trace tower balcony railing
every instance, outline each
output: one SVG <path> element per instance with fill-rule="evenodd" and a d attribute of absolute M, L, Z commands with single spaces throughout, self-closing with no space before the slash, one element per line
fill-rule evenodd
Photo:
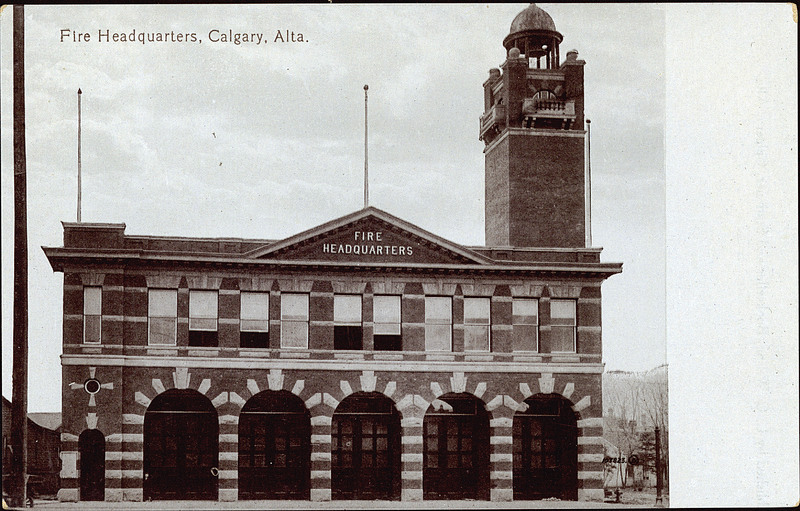
<path fill-rule="evenodd" d="M 562 100 L 546 98 L 529 98 L 524 100 L 523 107 L 523 113 L 527 115 L 532 114 L 542 117 L 556 117 L 560 118 L 567 117 L 575 118 L 575 104 L 574 100 Z"/>
<path fill-rule="evenodd" d="M 524 125 L 527 127 L 534 127 L 538 124 L 537 120 L 545 121 L 548 127 L 552 127 L 552 120 L 560 120 L 560 127 L 566 129 L 572 124 L 576 117 L 574 100 L 562 100 L 550 98 L 529 98 L 524 100 L 523 107 Z"/>
<path fill-rule="evenodd" d="M 497 133 L 502 129 L 506 122 L 506 105 L 494 105 L 491 109 L 483 114 L 480 119 L 480 132 L 479 139 L 484 140 L 489 132 Z"/>

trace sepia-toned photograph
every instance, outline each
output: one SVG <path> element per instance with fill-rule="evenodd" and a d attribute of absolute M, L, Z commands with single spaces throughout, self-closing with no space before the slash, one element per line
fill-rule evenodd
<path fill-rule="evenodd" d="M 682 75 L 670 34 L 692 15 L 662 4 L 556 4 L 6 5 L 0 13 L 2 144 L 2 267 L 3 509 L 247 509 L 672 507 L 730 501 L 698 499 L 669 455 L 702 440 L 671 392 L 686 389 L 691 379 L 671 376 L 673 353 L 683 374 L 688 346 L 672 304 L 690 297 L 670 291 L 679 280 L 669 273 L 673 237 L 670 208 L 680 193 L 669 186 L 670 168 L 685 177 L 684 146 L 669 141 L 675 110 L 671 77 Z M 742 505 L 790 505 L 797 496 L 797 438 L 794 434 L 780 492 L 737 500 Z M 777 333 L 788 366 L 796 355 L 797 312 L 775 312 L 795 328 Z M 778 175 L 797 184 L 796 162 Z M 702 206 L 683 202 L 677 209 L 695 216 Z M 797 243 L 796 223 L 780 243 Z M 781 260 L 796 272 L 797 256 Z M 758 466 L 754 486 L 768 474 Z"/>

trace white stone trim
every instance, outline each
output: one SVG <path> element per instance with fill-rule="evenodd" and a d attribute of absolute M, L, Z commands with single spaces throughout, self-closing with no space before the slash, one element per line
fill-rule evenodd
<path fill-rule="evenodd" d="M 321 415 L 317 416 L 312 416 L 310 422 L 312 426 L 330 426 L 332 423 L 332 417 L 328 416 Z"/>
<path fill-rule="evenodd" d="M 582 419 L 577 421 L 577 427 L 580 428 L 604 427 L 604 419 L 601 417 L 595 417 L 591 418 Z"/>
<path fill-rule="evenodd" d="M 141 367 L 161 367 L 168 368 L 183 367 L 209 369 L 226 369 L 269 370 L 267 369 L 338 371 L 342 369 L 341 360 L 260 358 L 199 357 L 173 359 L 157 356 L 135 355 L 75 354 L 63 354 L 62 359 L 62 366 L 84 366 L 90 363 L 97 366 Z M 365 360 L 348 361 L 348 368 L 357 371 L 396 371 L 418 373 L 445 372 L 462 371 L 488 373 L 517 373 L 524 374 L 547 372 L 554 374 L 602 374 L 604 370 L 603 363 L 574 363 L 566 364 L 539 362 L 494 362 L 490 367 L 482 363 L 467 364 L 461 361 Z M 288 353 L 294 357 L 298 353 Z M 310 355 L 307 351 L 302 355 Z M 143 348 L 154 349 L 152 346 Z"/>
<path fill-rule="evenodd" d="M 513 427 L 513 419 L 508 417 L 502 417 L 500 418 L 495 418 L 490 420 L 490 427 Z"/>

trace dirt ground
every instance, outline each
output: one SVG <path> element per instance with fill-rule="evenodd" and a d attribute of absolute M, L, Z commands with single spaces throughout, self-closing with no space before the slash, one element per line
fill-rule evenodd
<path fill-rule="evenodd" d="M 656 490 L 653 488 L 646 488 L 641 491 L 637 491 L 632 488 L 622 489 L 622 494 L 620 500 L 620 504 L 626 505 L 643 506 L 655 506 L 656 502 Z M 662 499 L 663 507 L 669 507 L 669 496 L 666 491 L 662 490 Z"/>

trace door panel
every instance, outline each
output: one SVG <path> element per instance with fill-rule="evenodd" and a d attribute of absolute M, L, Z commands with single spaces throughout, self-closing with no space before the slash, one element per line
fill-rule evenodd
<path fill-rule="evenodd" d="M 80 462 L 80 501 L 103 501 L 105 486 L 105 439 L 102 433 L 95 429 L 83 431 L 79 438 Z"/>
<path fill-rule="evenodd" d="M 473 396 L 466 394 L 452 394 L 439 398 L 440 403 L 433 403 L 426 414 L 423 425 L 423 486 L 424 498 L 429 500 L 446 499 L 464 499 L 485 500 L 489 499 L 488 448 L 488 418 L 482 403 Z"/>
<path fill-rule="evenodd" d="M 333 498 L 338 499 L 395 500 L 399 498 L 400 482 L 399 478 L 400 464 L 399 415 L 391 401 L 384 397 L 355 397 L 359 402 L 345 400 L 334 415 L 332 425 L 332 488 Z"/>
<path fill-rule="evenodd" d="M 218 490 L 218 480 L 214 473 L 218 463 L 218 420 L 216 411 L 206 397 L 194 391 L 181 391 L 174 389 L 156 397 L 145 415 L 144 430 L 144 500 L 217 500 Z"/>
<path fill-rule="evenodd" d="M 514 447 L 513 454 L 513 476 L 514 498 L 518 500 L 534 500 L 554 497 L 564 500 L 577 500 L 577 427 L 576 418 L 567 401 L 563 398 L 538 396 L 525 401 L 529 406 L 528 410 L 515 416 L 513 426 Z"/>
<path fill-rule="evenodd" d="M 309 495 L 310 422 L 306 414 L 287 411 L 258 413 L 244 412 L 240 415 L 239 462 L 239 496 L 240 500 L 253 499 L 307 499 Z"/>

